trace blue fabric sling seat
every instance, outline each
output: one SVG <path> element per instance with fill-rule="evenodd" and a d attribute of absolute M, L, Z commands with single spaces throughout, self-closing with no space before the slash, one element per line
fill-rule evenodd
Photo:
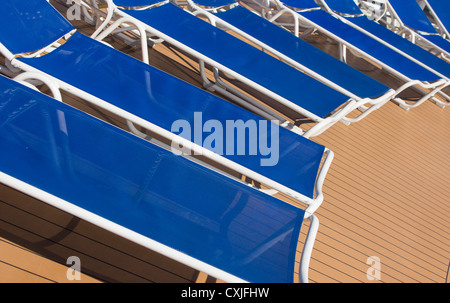
<path fill-rule="evenodd" d="M 261 176 L 274 183 L 278 190 L 286 193 L 299 200 L 321 203 L 323 199 L 320 195 L 317 180 L 322 159 L 327 149 L 297 134 L 270 122 L 264 127 L 265 120 L 254 114 L 222 99 L 103 44 L 76 31 L 65 43 L 49 53 L 37 58 L 20 58 L 16 60 L 53 77 L 98 98 L 124 111 L 151 123 L 166 131 L 173 132 Z M 55 37 L 74 29 L 44 0 L 45 6 L 37 5 L 33 8 L 28 2 L 16 1 L 24 10 L 30 9 L 33 13 L 28 14 L 30 19 L 22 20 L 15 16 L 11 21 L 17 26 L 13 26 L 4 18 L 0 18 L 0 42 L 15 53 L 31 51 L 24 40 L 15 37 L 36 37 L 33 32 L 20 28 L 22 24 L 41 33 L 49 33 Z M 225 131 L 228 121 L 241 121 L 255 125 L 257 132 L 252 138 L 243 136 Z M 213 130 L 205 130 L 207 121 L 213 121 L 223 126 L 224 133 L 215 132 L 219 135 L 210 145 L 205 143 L 208 136 Z M 191 126 L 191 130 L 172 128 L 177 121 L 182 121 Z M 11 7 L 5 7 L 6 0 L 0 3 L 0 12 L 10 11 Z M 267 148 L 253 148 L 265 143 Z M 11 30 L 4 30 L 9 23 Z M 46 22 L 34 22 L 44 18 Z M 66 30 L 61 32 L 61 27 Z"/>
<path fill-rule="evenodd" d="M 305 212 L 300 209 L 172 153 L 166 150 L 0 75 L 0 182 L 81 218 L 89 221 L 149 248 L 157 248 L 160 253 L 167 254 L 179 261 L 195 267 L 200 263 L 232 281 L 269 282 L 293 282 L 296 247 Z"/>
<path fill-rule="evenodd" d="M 388 44 L 405 53 L 431 69 L 438 75 L 443 78 L 450 78 L 450 64 L 447 62 L 437 57 L 425 50 L 406 39 L 394 33 L 388 29 L 364 16 L 357 16 L 353 17 L 341 17 L 345 19 L 377 37 Z M 333 11 L 340 13 L 349 13 L 358 9 L 357 6 L 353 0 L 327 0 L 326 3 Z"/>

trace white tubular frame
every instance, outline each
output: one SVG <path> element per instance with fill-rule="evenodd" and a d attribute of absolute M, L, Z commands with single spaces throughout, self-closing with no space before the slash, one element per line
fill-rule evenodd
<path fill-rule="evenodd" d="M 309 217 L 310 223 L 308 232 L 301 255 L 299 271 L 299 281 L 302 283 L 308 283 L 309 266 L 312 252 L 319 226 L 319 219 L 313 215 Z"/>
<path fill-rule="evenodd" d="M 142 28 L 152 36 L 156 36 L 170 44 L 195 57 L 199 61 L 201 73 L 205 88 L 223 94 L 237 102 L 242 106 L 261 115 L 266 118 L 271 117 L 271 120 L 277 120 L 281 121 L 280 125 L 286 128 L 303 135 L 308 138 L 319 135 L 327 129 L 339 121 L 347 123 L 358 121 L 346 117 L 346 115 L 359 108 L 365 111 L 364 104 L 368 104 L 368 100 L 356 100 L 350 97 L 347 102 L 328 117 L 322 118 L 308 111 L 260 85 L 248 79 L 215 61 L 175 40 L 161 32 L 124 13 L 118 9 L 112 0 L 105 0 L 108 4 L 108 13 L 100 27 L 104 30 L 96 36 L 96 40 L 101 40 L 112 33 L 125 21 L 129 23 Z M 306 131 L 302 130 L 259 103 L 240 93 L 236 93 L 237 90 L 231 86 L 226 84 L 220 79 L 218 70 L 222 72 L 262 93 L 282 105 L 310 119 L 316 123 L 313 127 Z M 209 81 L 204 73 L 204 63 L 212 67 L 215 77 L 216 83 Z M 146 36 L 141 36 L 141 41 L 143 48 L 143 52 L 147 53 L 146 40 Z M 82 0 L 73 0 L 80 4 L 88 6 L 95 11 L 95 8 Z M 315 74 L 324 81 L 329 81 L 319 75 Z M 107 23 L 112 23 L 108 28 Z"/>
<path fill-rule="evenodd" d="M 275 20 L 284 15 L 289 15 L 294 18 L 294 23 L 289 25 L 294 26 L 294 35 L 299 36 L 299 31 L 300 25 L 310 27 L 336 41 L 342 48 L 342 50 L 349 49 L 363 57 L 368 59 L 380 66 L 389 73 L 406 83 L 394 91 L 394 96 L 396 96 L 404 90 L 408 88 L 412 88 L 423 95 L 420 99 L 411 104 L 406 102 L 400 98 L 394 97 L 393 101 L 399 104 L 400 107 L 406 110 L 417 107 L 427 100 L 430 100 L 439 106 L 443 108 L 450 105 L 450 97 L 441 90 L 450 85 L 450 79 L 444 76 L 439 80 L 432 83 L 425 82 L 411 79 L 384 63 L 344 40 L 315 23 L 299 14 L 294 10 L 286 6 L 278 0 L 273 0 L 276 7 L 269 11 L 265 8 L 261 15 L 264 16 L 270 21 L 277 24 Z M 345 19 L 335 14 L 332 15 L 337 16 L 342 21 L 350 25 L 351 23 Z M 439 95 L 447 101 L 442 101 L 436 98 L 435 95 Z M 265 16 L 269 12 L 273 15 L 270 17 Z M 262 5 L 256 0 L 252 0 L 257 4 Z M 422 67 L 425 64 L 419 63 Z M 426 90 L 431 90 L 430 92 L 426 92 Z M 345 61 L 344 57 L 340 58 Z M 367 34 L 373 36 L 373 35 L 369 33 Z M 427 69 L 430 70 L 429 66 Z"/>
<path fill-rule="evenodd" d="M 79 207 L 67 201 L 48 193 L 4 173 L 0 171 L 0 182 L 21 192 L 89 222 L 147 248 L 216 278 L 231 283 L 246 283 L 242 279 L 187 255 L 97 215 Z M 139 124 L 140 120 L 146 122 L 140 124 L 150 130 L 159 130 L 159 134 L 167 132 L 152 124 L 112 106 L 107 106 L 106 102 L 81 91 L 50 76 L 34 69 L 14 59 L 13 64 L 19 68 L 25 68 L 30 70 L 17 75 L 14 80 L 36 90 L 28 81 L 36 80 L 48 86 L 57 101 L 63 101 L 59 89 L 63 89 L 105 109 L 120 115 L 125 118 L 131 118 L 127 121 Z M 304 245 L 300 265 L 300 282 L 308 283 L 308 276 L 309 262 L 318 228 L 318 220 L 313 214 L 323 201 L 322 189 L 325 178 L 334 156 L 331 150 L 325 148 L 326 157 L 318 174 L 315 187 L 318 196 L 312 200 L 300 194 L 296 194 L 312 201 L 304 202 L 309 205 L 305 211 L 304 220 L 309 219 L 311 222 Z M 225 161 L 217 161 L 222 164 L 233 164 L 231 168 L 241 167 L 228 160 L 173 134 L 168 131 L 172 138 L 176 136 L 179 141 L 184 141 L 194 147 L 193 151 L 207 152 L 208 158 L 213 159 L 217 158 Z M 225 176 L 246 184 L 244 182 L 192 158 L 187 158 L 201 164 L 220 173 Z M 261 182 L 266 178 L 261 176 Z M 260 174 L 251 173 L 255 176 Z M 266 193 L 266 190 L 259 190 Z M 4 47 L 0 43 L 0 48 Z M 245 171 L 250 171 L 244 168 Z"/>

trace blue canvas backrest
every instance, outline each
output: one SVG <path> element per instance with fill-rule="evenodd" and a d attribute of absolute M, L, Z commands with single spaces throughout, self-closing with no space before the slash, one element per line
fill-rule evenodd
<path fill-rule="evenodd" d="M 338 13 L 346 14 L 351 15 L 358 15 L 362 14 L 362 12 L 353 0 L 327 0 L 323 1 L 329 6 L 329 8 Z"/>
<path fill-rule="evenodd" d="M 308 9 L 315 8 L 319 7 L 317 3 L 313 0 L 283 0 L 282 2 L 287 5 L 294 8 L 304 9 Z"/>
<path fill-rule="evenodd" d="M 70 23 L 44 0 L 0 0 L 0 42 L 14 54 L 30 52 L 36 51 L 49 45 L 74 29 Z"/>
<path fill-rule="evenodd" d="M 33 194 L 37 189 L 60 199 L 55 207 L 61 207 L 64 201 L 127 229 L 127 236 L 130 231 L 162 244 L 250 282 L 293 282 L 296 248 L 304 211 L 170 152 L 73 108 L 4 77 L 0 75 L 0 169 L 2 182 L 7 182 L 6 175 L 33 187 Z"/>
<path fill-rule="evenodd" d="M 389 2 L 403 23 L 407 26 L 419 31 L 430 33 L 436 33 L 435 29 L 423 11 L 418 3 L 414 0 L 409 0 L 407 4 L 404 0 L 389 0 Z"/>

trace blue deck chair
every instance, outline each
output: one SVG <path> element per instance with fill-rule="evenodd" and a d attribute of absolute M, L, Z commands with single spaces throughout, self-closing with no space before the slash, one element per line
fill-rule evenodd
<path fill-rule="evenodd" d="M 434 20 L 440 34 L 444 36 L 446 39 L 450 39 L 450 5 L 448 1 L 438 0 L 421 0 L 425 5 L 425 7 L 431 15 L 433 21 Z"/>
<path fill-rule="evenodd" d="M 269 188 L 271 193 L 277 191 L 306 204 L 308 212 L 313 213 L 323 201 L 322 185 L 333 157 L 331 151 L 291 131 L 281 127 L 237 106 L 118 51 L 78 32 L 46 1 L 36 0 L 29 2 L 7 0 L 0 2 L 0 46 L 13 65 L 25 72 L 16 76 L 23 80 L 28 78 L 46 81 L 53 91 L 63 90 L 131 122 L 131 131 L 137 125 L 164 139 L 168 149 L 182 152 L 187 156 L 201 156 L 218 166 L 247 177 Z M 48 45 L 66 34 L 72 33 L 68 41 L 42 56 L 25 58 L 15 54 L 28 53 Z M 30 19 L 20 19 L 16 11 L 21 12 Z M 212 127 L 223 128 L 222 133 L 218 130 L 213 131 Z M 8 21 L 8 14 L 13 18 Z"/>
<path fill-rule="evenodd" d="M 384 9 L 375 16 L 370 16 L 371 2 L 360 1 L 359 5 L 362 11 L 372 19 L 407 39 L 448 62 L 450 55 L 450 42 L 438 33 L 436 29 L 423 10 L 417 1 L 413 0 L 402 1 L 398 0 L 383 1 Z"/>
<path fill-rule="evenodd" d="M 211 23 L 220 28 L 232 31 L 262 48 L 266 52 L 271 53 L 285 62 L 326 83 L 331 87 L 356 100 L 366 99 L 371 106 L 355 118 L 344 118 L 344 123 L 359 121 L 373 111 L 380 107 L 400 93 L 386 86 L 313 46 L 244 7 L 234 0 L 220 0 L 220 7 L 217 0 L 200 0 L 192 1 L 188 0 L 189 8 L 196 16 L 201 15 L 207 17 Z"/>
<path fill-rule="evenodd" d="M 242 104 L 249 101 L 246 95 L 239 92 L 223 81 L 219 73 L 222 72 L 247 86 L 252 90 L 264 96 L 259 99 L 271 99 L 276 108 L 291 118 L 303 116 L 318 123 L 304 135 L 308 137 L 322 133 L 325 129 L 339 121 L 343 121 L 346 116 L 361 113 L 356 109 L 362 107 L 368 100 L 355 100 L 349 97 L 289 65 L 257 49 L 228 33 L 198 18 L 191 13 L 171 3 L 163 2 L 146 9 L 135 10 L 118 7 L 115 3 L 129 7 L 133 3 L 129 3 L 125 0 L 114 1 L 108 0 L 108 15 L 103 23 L 92 37 L 102 40 L 117 29 L 123 24 L 134 24 L 141 35 L 141 42 L 145 45 L 147 36 L 157 37 L 189 54 L 200 62 L 200 69 L 205 83 L 205 87 L 226 95 L 231 98 L 241 99 Z M 216 77 L 214 82 L 207 79 L 204 68 L 205 64 L 211 67 Z M 152 0 L 144 1 L 140 4 L 153 4 Z M 144 46 L 143 62 L 148 48 Z"/>
<path fill-rule="evenodd" d="M 335 16 L 344 22 L 366 34 L 387 46 L 411 60 L 441 77 L 446 78 L 450 78 L 450 64 L 424 50 L 410 41 L 392 33 L 392 32 L 383 26 L 375 22 L 370 20 L 364 16 L 361 16 L 362 13 L 360 9 L 359 14 L 354 15 L 359 8 L 353 0 L 318 0 L 325 6 L 327 11 Z"/>
<path fill-rule="evenodd" d="M 386 2 L 386 11 L 389 15 L 389 19 L 380 16 L 380 22 L 385 26 L 431 52 L 448 60 L 450 56 L 450 41 L 446 39 L 438 33 L 436 29 L 420 6 L 417 1 L 413 0 L 404 1 L 398 0 L 390 0 Z"/>
<path fill-rule="evenodd" d="M 305 211 L 211 170 L 73 108 L 10 79 L 0 75 L 0 182 L 12 188 L 168 257 L 227 282 L 293 282 L 296 249 L 300 230 L 304 219 L 309 218 L 312 222 L 303 258 L 307 264 L 319 223 L 315 216 L 306 216 Z M 307 279 L 307 272 L 303 272 L 301 279 Z"/>
<path fill-rule="evenodd" d="M 274 18 L 268 19 L 272 22 L 276 22 L 276 18 L 284 14 L 292 16 L 296 22 L 315 29 L 321 33 L 335 40 L 341 45 L 342 53 L 341 58 L 345 61 L 345 50 L 348 48 L 380 66 L 387 72 L 404 82 L 405 86 L 413 88 L 424 95 L 421 99 L 413 103 L 407 103 L 403 100 L 395 99 L 401 107 L 407 109 L 416 107 L 429 99 L 443 108 L 450 104 L 450 98 L 443 90 L 450 85 L 449 78 L 450 65 L 421 48 L 364 16 L 354 2 L 349 2 L 346 10 L 342 9 L 343 2 L 338 1 L 326 3 L 335 9 L 340 9 L 340 13 L 353 16 L 358 9 L 360 13 L 358 17 L 344 17 L 335 13 L 332 9 L 327 7 L 321 10 L 302 12 L 290 5 L 296 5 L 301 8 L 302 0 L 287 0 L 283 2 L 275 0 L 277 7 L 273 11 Z M 402 52 L 388 44 L 398 44 L 406 49 Z M 375 34 L 367 32 L 367 27 L 375 33 L 380 32 L 385 40 L 380 39 Z M 418 58 L 413 58 L 409 55 L 409 50 Z M 443 99 L 437 99 L 434 95 L 440 95 Z M 362 25 L 365 30 L 361 30 Z"/>

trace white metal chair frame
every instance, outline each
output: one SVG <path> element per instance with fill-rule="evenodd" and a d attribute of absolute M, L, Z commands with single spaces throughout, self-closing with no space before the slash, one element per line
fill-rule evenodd
<path fill-rule="evenodd" d="M 432 83 L 412 79 L 408 77 L 358 48 L 330 32 L 317 24 L 297 13 L 294 9 L 287 6 L 278 0 L 272 0 L 270 8 L 263 5 L 257 0 L 252 0 L 261 7 L 261 15 L 270 21 L 280 26 L 293 26 L 293 32 L 296 36 L 301 37 L 300 28 L 308 28 L 307 34 L 317 31 L 337 42 L 340 47 L 340 59 L 346 63 L 346 51 L 348 49 L 360 56 L 368 59 L 380 66 L 389 73 L 405 83 L 396 89 L 394 96 L 396 96 L 401 92 L 408 88 L 412 88 L 424 96 L 413 103 L 409 103 L 399 98 L 393 98 L 394 102 L 398 103 L 400 107 L 406 110 L 417 107 L 426 101 L 430 100 L 442 108 L 450 105 L 450 97 L 442 91 L 446 87 L 450 86 L 450 79 L 440 74 L 442 78 Z M 332 14 L 344 22 L 364 32 L 369 36 L 386 45 L 384 41 L 351 23 L 346 19 L 341 18 L 338 14 Z M 289 16 L 293 18 L 293 23 L 279 22 L 275 21 L 283 16 Z M 402 54 L 421 66 L 425 65 L 406 54 Z M 447 101 L 442 101 L 434 96 L 439 95 Z M 431 70 L 427 65 L 426 69 Z"/>

